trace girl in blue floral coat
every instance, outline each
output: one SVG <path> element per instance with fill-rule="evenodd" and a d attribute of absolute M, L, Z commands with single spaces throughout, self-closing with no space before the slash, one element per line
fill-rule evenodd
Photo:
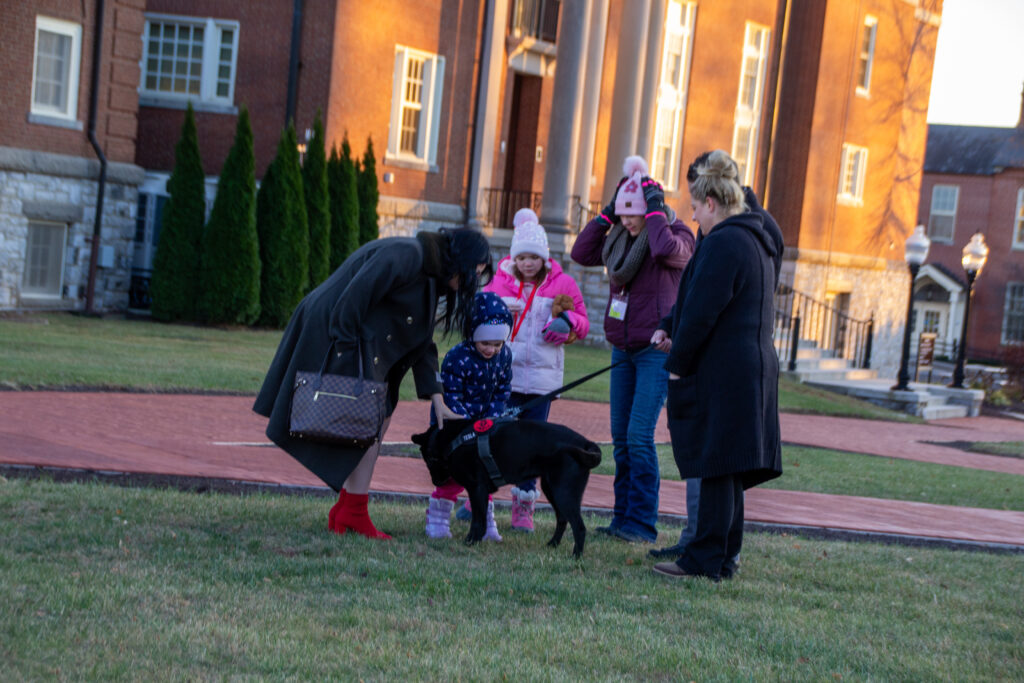
<path fill-rule="evenodd" d="M 512 370 L 512 352 L 505 343 L 510 334 L 513 318 L 502 298 L 491 292 L 476 293 L 472 336 L 455 346 L 445 355 L 441 370 L 444 403 L 453 412 L 474 420 L 503 414 L 511 392 Z M 431 538 L 450 538 L 450 516 L 457 498 L 464 488 L 452 479 L 432 492 L 426 515 L 426 535 Z M 487 508 L 487 529 L 484 540 L 502 541 L 495 525 L 492 501 Z"/>

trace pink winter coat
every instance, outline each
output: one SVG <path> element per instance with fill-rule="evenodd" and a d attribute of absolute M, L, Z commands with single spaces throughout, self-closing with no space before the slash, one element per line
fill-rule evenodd
<path fill-rule="evenodd" d="M 527 394 L 543 394 L 557 389 L 563 385 L 564 355 L 562 345 L 555 345 L 544 341 L 542 329 L 551 321 L 551 308 L 554 298 L 560 294 L 568 294 L 574 302 L 574 310 L 567 313 L 572 327 L 579 339 L 583 339 L 589 331 L 589 323 L 582 295 L 575 281 L 565 273 L 557 262 L 549 259 L 547 263 L 548 270 L 545 280 L 540 284 L 529 309 L 514 316 L 518 330 L 510 345 L 513 357 L 512 391 Z M 506 256 L 499 262 L 493 280 L 483 289 L 496 293 L 514 310 L 516 303 L 524 309 L 529 300 L 533 285 L 527 283 L 524 287 L 513 274 L 514 260 Z"/>

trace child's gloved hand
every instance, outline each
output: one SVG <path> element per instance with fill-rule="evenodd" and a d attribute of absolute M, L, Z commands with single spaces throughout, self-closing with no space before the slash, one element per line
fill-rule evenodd
<path fill-rule="evenodd" d="M 565 344 L 568 340 L 572 329 L 567 319 L 561 315 L 552 319 L 542 330 L 543 337 L 546 342 L 557 345 Z"/>

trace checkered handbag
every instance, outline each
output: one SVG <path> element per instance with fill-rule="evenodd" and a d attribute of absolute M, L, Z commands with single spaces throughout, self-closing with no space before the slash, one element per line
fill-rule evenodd
<path fill-rule="evenodd" d="M 296 373 L 290 417 L 290 434 L 294 437 L 318 442 L 364 448 L 368 447 L 379 437 L 381 428 L 386 418 L 387 383 L 363 379 L 362 356 L 359 352 L 359 378 L 325 373 L 326 363 L 319 373 L 301 371 Z"/>

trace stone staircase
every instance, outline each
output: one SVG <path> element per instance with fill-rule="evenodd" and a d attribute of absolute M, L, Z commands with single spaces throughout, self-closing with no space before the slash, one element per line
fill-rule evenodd
<path fill-rule="evenodd" d="M 796 366 L 795 370 L 789 370 L 789 359 L 780 359 L 780 366 L 784 375 L 803 383 L 813 383 L 825 381 L 864 380 L 877 378 L 877 370 L 855 368 L 849 360 L 835 357 L 834 352 L 818 348 L 815 342 L 807 340 L 799 340 L 797 348 Z"/>
<path fill-rule="evenodd" d="M 801 340 L 797 346 L 796 370 L 788 370 L 789 359 L 780 359 L 781 374 L 808 385 L 851 396 L 890 409 L 908 413 L 929 420 L 954 418 L 979 415 L 984 392 L 967 389 L 952 389 L 944 386 L 910 382 L 908 391 L 892 391 L 893 379 L 879 379 L 876 370 L 855 368 L 849 360 L 835 357 L 833 352 L 818 348 L 814 342 Z"/>

